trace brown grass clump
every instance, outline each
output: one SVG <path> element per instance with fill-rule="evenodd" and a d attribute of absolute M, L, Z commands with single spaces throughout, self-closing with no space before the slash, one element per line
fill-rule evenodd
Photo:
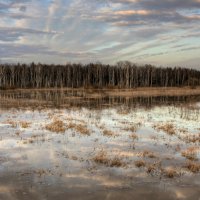
<path fill-rule="evenodd" d="M 181 155 L 189 160 L 193 161 L 197 160 L 197 154 L 198 148 L 196 147 L 191 147 L 187 149 L 186 150 L 181 152 Z"/>
<path fill-rule="evenodd" d="M 79 124 L 73 123 L 69 123 L 67 127 L 69 129 L 74 129 L 75 131 L 80 133 L 84 135 L 90 135 L 90 132 L 86 125 Z"/>
<path fill-rule="evenodd" d="M 120 167 L 124 166 L 124 163 L 118 158 L 116 157 L 110 160 L 110 165 L 108 166 L 113 167 Z"/>
<path fill-rule="evenodd" d="M 63 132 L 61 133 L 65 132 L 66 128 L 63 121 L 59 120 L 54 120 L 53 122 L 47 125 L 46 126 L 45 128 L 49 131 L 58 133 L 61 132 Z"/>
<path fill-rule="evenodd" d="M 20 126 L 25 129 L 26 128 L 30 127 L 31 122 L 30 124 L 30 122 L 22 121 L 21 123 L 20 121 Z"/>
<path fill-rule="evenodd" d="M 142 124 L 140 122 L 138 123 L 132 124 L 131 126 L 124 129 L 126 131 L 136 132 L 138 129 Z"/>
<path fill-rule="evenodd" d="M 156 165 L 152 164 L 150 165 L 148 165 L 147 168 L 146 172 L 148 173 L 152 173 L 156 171 L 157 167 L 156 169 Z"/>
<path fill-rule="evenodd" d="M 153 158 L 157 158 L 157 157 L 153 152 L 146 150 L 142 152 L 142 156 L 144 157 Z"/>
<path fill-rule="evenodd" d="M 84 135 L 90 135 L 90 131 L 88 130 L 86 126 L 82 125 L 79 124 L 76 128 L 76 131 Z"/>
<path fill-rule="evenodd" d="M 15 135 L 20 136 L 21 132 L 17 131 L 16 133 L 15 131 Z"/>
<path fill-rule="evenodd" d="M 191 143 L 200 143 L 200 132 L 199 134 L 188 136 L 187 136 L 184 138 L 186 142 Z"/>
<path fill-rule="evenodd" d="M 6 120 L 8 121 L 4 122 L 10 124 L 12 128 L 16 128 L 17 126 L 17 122 L 10 120 Z"/>
<path fill-rule="evenodd" d="M 154 128 L 159 131 L 163 131 L 170 135 L 175 135 L 176 134 L 176 130 L 173 124 L 167 123 L 169 124 L 161 125 L 155 125 Z"/>
<path fill-rule="evenodd" d="M 109 163 L 109 158 L 108 160 L 106 152 L 102 151 L 100 152 L 95 156 L 93 160 L 97 163 L 100 164 L 108 165 Z"/>
<path fill-rule="evenodd" d="M 75 161 L 79 159 L 78 158 L 77 156 L 72 156 L 71 159 Z"/>
<path fill-rule="evenodd" d="M 93 159 L 96 163 L 105 165 L 111 167 L 122 167 L 126 164 L 122 162 L 118 157 L 110 158 L 108 157 L 106 152 L 102 151 L 98 153 Z"/>
<path fill-rule="evenodd" d="M 134 133 L 132 133 L 129 137 L 134 140 L 137 140 L 138 138 L 138 136 Z"/>
<path fill-rule="evenodd" d="M 163 172 L 165 176 L 169 178 L 173 178 L 178 175 L 178 174 L 177 170 L 171 167 L 165 169 L 163 169 Z"/>
<path fill-rule="evenodd" d="M 185 167 L 190 171 L 194 173 L 198 173 L 200 170 L 200 164 L 199 163 L 191 162 L 191 161 L 187 163 Z"/>
<path fill-rule="evenodd" d="M 121 110 L 117 110 L 117 113 L 121 115 L 128 115 L 130 112 L 130 110 L 126 109 L 119 109 Z"/>
<path fill-rule="evenodd" d="M 136 162 L 135 160 L 135 166 L 139 168 L 143 167 L 147 166 L 146 165 L 145 161 L 141 160 L 137 160 Z"/>
<path fill-rule="evenodd" d="M 112 131 L 108 130 L 104 130 L 103 133 L 104 136 L 112 137 L 114 134 Z"/>
<path fill-rule="evenodd" d="M 41 176 L 49 174 L 47 172 L 47 170 L 41 169 L 38 170 L 33 172 L 36 174 L 41 177 Z"/>

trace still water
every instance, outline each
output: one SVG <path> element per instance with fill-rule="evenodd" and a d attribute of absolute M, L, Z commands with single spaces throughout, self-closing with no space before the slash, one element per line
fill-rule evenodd
<path fill-rule="evenodd" d="M 33 200 L 72 199 L 180 199 L 200 200 L 200 194 L 200 102 L 200 96 L 184 96 L 130 97 L 132 98 L 105 96 L 100 94 L 90 95 L 80 91 L 38 91 L 32 92 L 22 91 L 8 92 L 0 92 L 0 200 L 18 200 L 28 199 Z"/>

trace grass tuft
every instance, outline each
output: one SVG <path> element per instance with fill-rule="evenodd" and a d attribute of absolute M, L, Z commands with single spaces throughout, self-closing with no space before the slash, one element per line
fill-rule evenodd
<path fill-rule="evenodd" d="M 46 125 L 45 128 L 49 131 L 58 133 L 62 132 L 61 133 L 65 132 L 66 128 L 63 121 L 59 120 L 55 120 L 51 123 Z"/>
<path fill-rule="evenodd" d="M 135 160 L 135 166 L 139 168 L 143 167 L 147 166 L 146 165 L 145 161 L 141 160 L 137 160 L 136 162 Z"/>
<path fill-rule="evenodd" d="M 190 171 L 194 173 L 198 173 L 200 170 L 200 164 L 199 163 L 191 162 L 191 161 L 187 163 L 185 167 Z"/>

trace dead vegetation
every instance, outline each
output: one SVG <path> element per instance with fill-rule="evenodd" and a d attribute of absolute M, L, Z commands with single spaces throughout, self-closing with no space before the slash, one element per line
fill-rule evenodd
<path fill-rule="evenodd" d="M 133 140 L 138 140 L 138 136 L 134 133 L 133 133 L 128 137 L 131 138 Z"/>
<path fill-rule="evenodd" d="M 146 166 L 146 172 L 149 174 L 153 175 L 154 173 L 154 175 L 162 173 L 161 172 L 161 162 L 159 161 L 157 162 L 151 163 L 147 163 Z"/>
<path fill-rule="evenodd" d="M 112 131 L 108 130 L 104 130 L 103 133 L 104 137 L 105 136 L 111 137 L 115 135 Z"/>
<path fill-rule="evenodd" d="M 70 122 L 67 126 L 67 129 L 73 129 L 77 132 L 83 135 L 88 135 L 89 137 L 90 133 L 90 132 L 86 125 L 80 124 L 78 124 Z"/>
<path fill-rule="evenodd" d="M 54 120 L 52 123 L 48 124 L 45 126 L 46 130 L 53 132 L 60 133 L 64 133 L 66 129 L 66 127 L 63 121 L 56 119 L 58 120 Z"/>
<path fill-rule="evenodd" d="M 186 136 L 184 139 L 187 143 L 200 143 L 200 132 L 199 134 L 191 135 Z"/>
<path fill-rule="evenodd" d="M 30 122 L 22 121 L 19 123 L 21 127 L 25 129 L 30 127 L 31 123 Z"/>
<path fill-rule="evenodd" d="M 11 125 L 12 128 L 16 128 L 17 126 L 17 122 L 9 119 L 4 122 L 5 123 L 6 123 L 10 125 Z"/>
<path fill-rule="evenodd" d="M 156 166 L 157 165 L 151 164 L 147 166 L 147 168 L 146 172 L 150 174 L 154 173 L 157 169 Z"/>
<path fill-rule="evenodd" d="M 162 131 L 168 134 L 169 135 L 175 135 L 176 133 L 176 129 L 173 124 L 169 123 L 162 125 L 157 124 L 159 125 L 155 125 L 152 127 L 158 131 Z"/>
<path fill-rule="evenodd" d="M 179 174 L 178 170 L 173 167 L 167 167 L 169 168 L 162 169 L 162 171 L 164 175 L 165 176 L 169 178 L 173 178 L 177 176 L 179 176 Z"/>
<path fill-rule="evenodd" d="M 135 166 L 139 168 L 144 167 L 146 166 L 146 162 L 143 160 L 139 160 L 135 161 Z"/>
<path fill-rule="evenodd" d="M 185 168 L 187 168 L 190 172 L 195 173 L 196 173 L 200 172 L 200 163 L 190 162 L 192 161 L 188 162 L 187 162 L 185 166 Z"/>
<path fill-rule="evenodd" d="M 118 114 L 123 115 L 128 115 L 130 112 L 130 110 L 126 109 L 118 109 L 117 112 Z"/>
<path fill-rule="evenodd" d="M 139 122 L 137 123 L 135 123 L 130 126 L 126 128 L 124 128 L 125 131 L 129 131 L 135 133 L 142 124 Z"/>
<path fill-rule="evenodd" d="M 199 149 L 200 148 L 194 147 L 190 147 L 185 150 L 181 152 L 181 155 L 187 159 L 193 161 L 197 160 L 197 153 Z"/>
<path fill-rule="evenodd" d="M 20 136 L 21 132 L 18 131 L 16 132 L 15 133 L 16 136 Z"/>
<path fill-rule="evenodd" d="M 142 152 L 142 156 L 144 157 L 153 158 L 151 159 L 156 158 L 157 158 L 157 154 L 156 156 L 155 153 L 151 151 L 146 150 Z"/>
<path fill-rule="evenodd" d="M 99 164 L 102 164 L 109 167 L 124 167 L 125 165 L 125 164 L 121 159 L 117 157 L 111 158 L 110 159 L 105 151 L 100 151 L 93 159 L 93 161 Z"/>

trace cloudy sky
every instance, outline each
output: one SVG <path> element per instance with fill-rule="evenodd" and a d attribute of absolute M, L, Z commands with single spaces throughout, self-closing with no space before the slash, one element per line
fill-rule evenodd
<path fill-rule="evenodd" d="M 0 62 L 33 62 L 52 63 L 81 62 L 86 63 L 90 62 L 115 63 L 119 61 L 129 60 L 135 63 L 149 63 L 157 65 L 170 66 L 176 65 L 183 66 L 196 67 L 200 66 L 200 0 L 0 0 Z"/>

